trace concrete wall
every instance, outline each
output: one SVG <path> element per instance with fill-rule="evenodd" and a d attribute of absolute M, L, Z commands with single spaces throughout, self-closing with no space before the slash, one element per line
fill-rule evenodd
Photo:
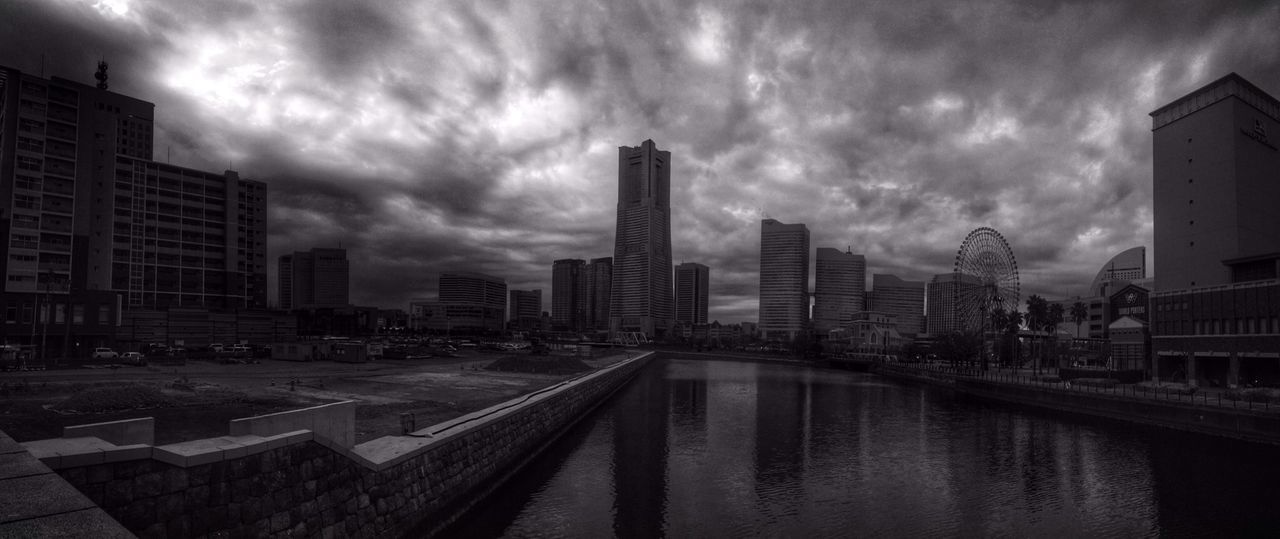
<path fill-rule="evenodd" d="M 63 438 L 95 437 L 116 445 L 146 444 L 150 445 L 154 443 L 154 417 L 140 418 L 91 424 L 63 427 Z"/>
<path fill-rule="evenodd" d="M 343 447 L 349 448 L 355 446 L 355 401 L 343 401 L 303 409 L 286 411 L 230 421 L 229 431 L 231 436 L 257 435 L 263 437 L 267 437 L 300 430 L 309 430 L 316 435 L 325 437 Z"/>
<path fill-rule="evenodd" d="M 649 353 L 492 407 L 403 436 L 389 436 L 351 447 L 307 430 L 269 435 L 243 434 L 155 447 L 147 445 L 117 446 L 96 438 L 56 439 L 25 443 L 27 449 L 127 528 L 142 537 L 237 536 L 276 537 L 320 536 L 335 537 L 430 536 L 451 523 L 565 430 L 612 394 L 655 356 Z"/>

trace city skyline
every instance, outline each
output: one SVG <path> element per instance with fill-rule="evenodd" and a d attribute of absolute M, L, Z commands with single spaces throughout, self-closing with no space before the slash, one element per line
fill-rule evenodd
<path fill-rule="evenodd" d="M 756 320 L 758 223 L 765 216 L 809 225 L 814 246 L 846 246 L 867 257 L 867 270 L 919 281 L 947 271 L 965 230 L 988 225 L 1007 233 L 1024 277 L 1024 295 L 1084 296 L 1098 265 L 1129 247 L 1144 246 L 1152 258 L 1150 111 L 1232 71 L 1273 94 L 1280 93 L 1280 7 L 1260 5 L 1245 11 L 1202 4 L 1160 11 L 1128 6 L 1047 4 L 1035 6 L 920 4 L 915 10 L 850 12 L 823 6 L 745 13 L 705 6 L 561 6 L 538 14 L 487 5 L 416 10 L 400 5 L 339 4 L 292 13 L 275 6 L 119 2 L 8 4 L 0 9 L 0 63 L 29 73 L 90 84 L 98 59 L 111 62 L 111 90 L 155 103 L 155 160 L 209 172 L 232 168 L 270 189 L 268 277 L 275 298 L 278 256 L 313 246 L 342 244 L 351 253 L 351 303 L 403 308 L 411 297 L 429 296 L 441 271 L 466 270 L 501 276 L 512 289 L 551 289 L 548 267 L 554 259 L 611 251 L 615 215 L 613 148 L 652 138 L 677 157 L 672 168 L 672 260 L 698 260 L 714 270 L 709 319 L 730 322 Z M 453 65 L 420 65 L 422 57 L 447 57 Z M 1148 260 L 1148 273 L 1159 277 L 1161 269 Z"/>

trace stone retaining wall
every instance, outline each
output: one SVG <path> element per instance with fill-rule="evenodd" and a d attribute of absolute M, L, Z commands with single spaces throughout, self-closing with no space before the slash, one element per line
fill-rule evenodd
<path fill-rule="evenodd" d="M 497 483 L 615 391 L 654 357 L 652 353 L 612 365 L 547 389 L 404 436 L 389 436 L 351 447 L 308 430 L 265 436 L 248 434 L 155 447 L 140 445 L 119 447 L 96 438 L 44 440 L 23 445 L 122 524 L 141 537 L 281 537 L 285 536 L 364 537 L 435 534 L 459 516 Z"/>

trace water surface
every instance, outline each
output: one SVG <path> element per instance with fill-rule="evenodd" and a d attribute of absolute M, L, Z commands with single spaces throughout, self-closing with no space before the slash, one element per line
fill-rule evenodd
<path fill-rule="evenodd" d="M 909 536 L 1035 536 L 1268 535 L 1280 533 L 1280 449 L 1126 424 L 992 405 L 959 397 L 946 390 L 897 382 L 874 375 L 767 363 L 659 359 L 446 534 L 450 536 L 570 537 Z"/>

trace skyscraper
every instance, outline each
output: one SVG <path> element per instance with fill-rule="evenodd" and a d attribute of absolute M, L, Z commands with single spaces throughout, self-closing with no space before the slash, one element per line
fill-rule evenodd
<path fill-rule="evenodd" d="M 578 331 L 581 327 L 583 312 L 583 302 L 582 297 L 586 291 L 584 275 L 584 261 L 580 259 L 561 259 L 553 261 L 552 300 L 552 306 L 551 313 L 553 325 L 559 330 Z"/>
<path fill-rule="evenodd" d="M 708 317 L 709 295 L 709 267 L 696 263 L 683 263 L 675 266 L 675 321 L 695 324 L 706 324 Z"/>
<path fill-rule="evenodd" d="M 852 321 L 852 313 L 865 310 L 864 302 L 866 277 L 865 273 L 866 261 L 864 255 L 855 255 L 848 251 L 842 252 L 837 249 L 824 247 L 816 250 L 813 320 L 814 330 L 822 334 L 836 328 L 847 328 Z"/>
<path fill-rule="evenodd" d="M 932 335 L 943 335 L 966 329 L 957 322 L 955 308 L 955 301 L 958 292 L 957 287 L 981 287 L 981 280 L 972 276 L 950 272 L 942 274 L 935 275 L 927 285 L 927 303 L 926 328 L 928 333 Z"/>
<path fill-rule="evenodd" d="M 1150 296 L 1152 355 L 1151 372 L 1155 378 L 1183 373 L 1191 384 L 1225 375 L 1227 386 L 1236 386 L 1240 379 L 1267 378 L 1275 369 L 1275 351 L 1280 349 L 1280 248 L 1280 108 L 1279 101 L 1233 72 L 1152 112 L 1155 290 Z"/>
<path fill-rule="evenodd" d="M 809 256 L 810 234 L 805 224 L 785 224 L 772 219 L 762 220 L 759 287 L 759 331 L 768 339 L 791 340 L 803 329 L 809 317 Z"/>
<path fill-rule="evenodd" d="M 923 324 L 925 295 L 925 283 L 921 281 L 906 281 L 892 275 L 874 274 L 873 279 L 870 310 L 897 316 L 897 328 L 899 333 L 905 337 L 913 337 L 924 330 Z"/>
<path fill-rule="evenodd" d="M 651 337 L 661 336 L 671 326 L 673 317 L 670 218 L 670 152 L 658 150 L 653 140 L 646 140 L 639 147 L 619 147 L 619 183 L 615 245 L 610 303 L 610 332 L 627 331 L 642 332 Z"/>
<path fill-rule="evenodd" d="M 508 318 L 509 325 L 512 329 L 531 330 L 538 327 L 542 310 L 542 292 L 539 288 L 532 290 L 510 290 L 508 306 L 509 313 Z"/>
<path fill-rule="evenodd" d="M 333 248 L 314 248 L 308 251 L 298 252 L 280 256 L 278 263 L 278 301 L 280 308 L 284 310 L 346 307 L 350 304 L 349 295 L 350 271 L 345 249 Z"/>
<path fill-rule="evenodd" d="M 590 296 L 587 328 L 594 330 L 609 330 L 610 304 L 612 282 L 613 264 L 613 257 L 602 257 L 590 260 L 586 268 L 588 285 Z"/>

